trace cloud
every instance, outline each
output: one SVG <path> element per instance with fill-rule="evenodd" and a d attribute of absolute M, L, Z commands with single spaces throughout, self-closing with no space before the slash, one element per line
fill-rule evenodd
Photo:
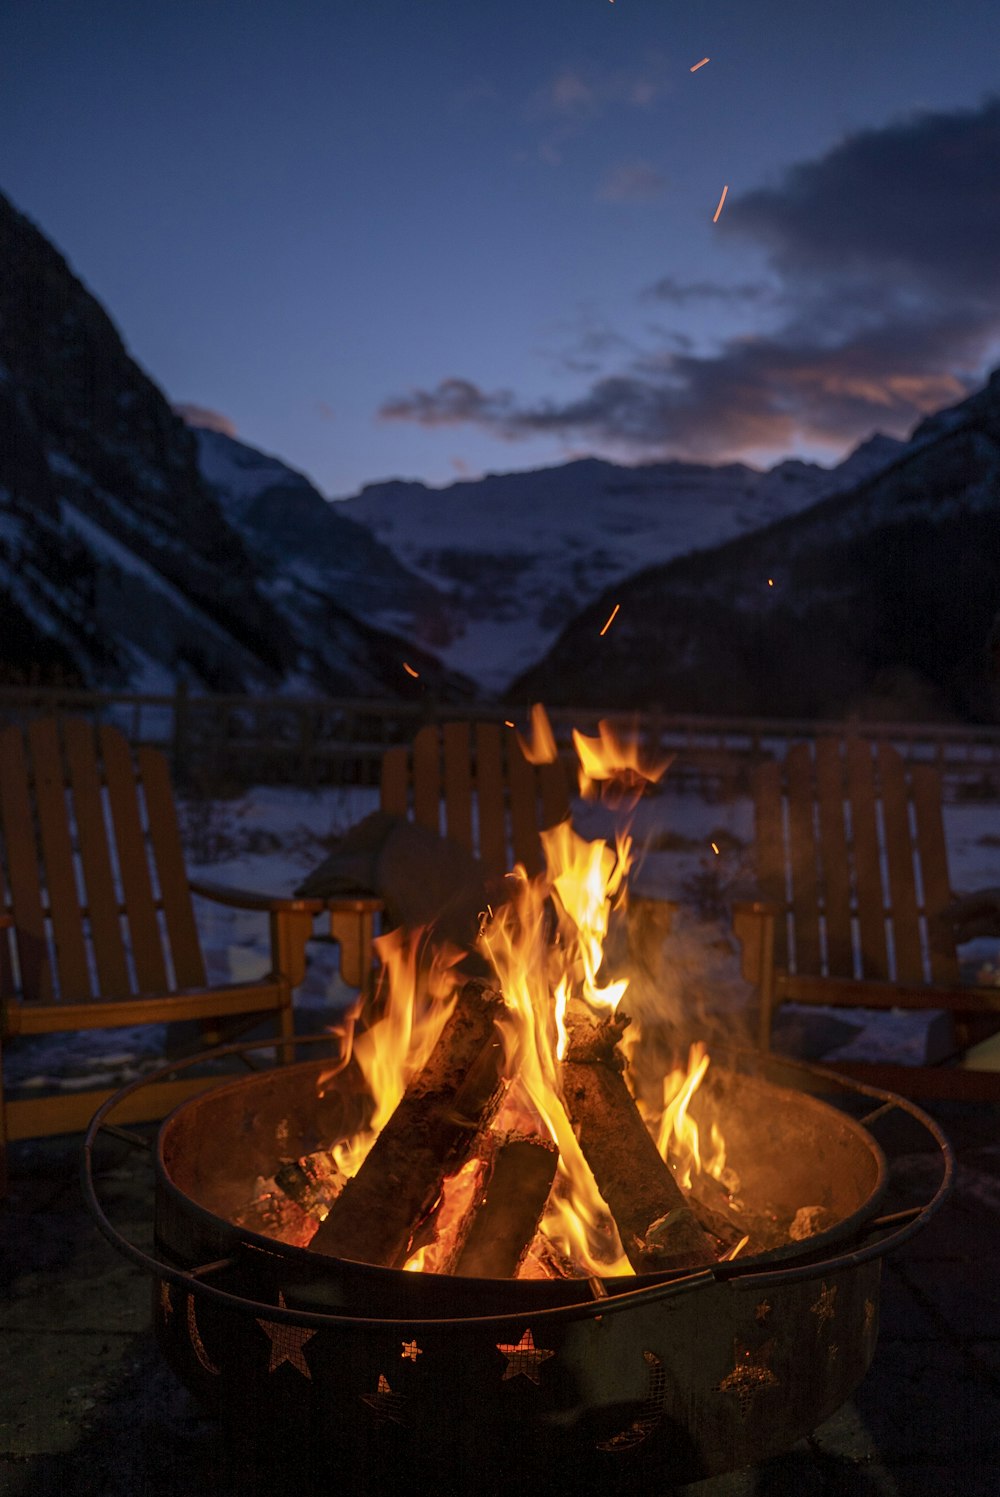
<path fill-rule="evenodd" d="M 653 58 L 647 67 L 639 71 L 605 70 L 591 66 L 567 65 L 548 78 L 525 102 L 523 113 L 528 122 L 540 122 L 545 128 L 538 147 L 539 156 L 550 165 L 561 165 L 565 146 L 611 110 L 631 109 L 649 111 L 665 92 L 664 79 L 668 74 L 662 60 Z"/>
<path fill-rule="evenodd" d="M 636 161 L 621 164 L 611 169 L 605 176 L 598 190 L 598 199 L 609 202 L 624 202 L 647 201 L 660 195 L 665 188 L 665 179 L 649 162 Z"/>
<path fill-rule="evenodd" d="M 711 353 L 695 352 L 663 332 L 644 354 L 630 356 L 618 370 L 598 372 L 582 395 L 522 403 L 509 391 L 486 391 L 470 380 L 451 379 L 388 404 L 386 414 L 427 424 L 471 422 L 506 440 L 542 433 L 619 450 L 633 456 L 664 454 L 718 458 L 793 448 L 800 443 L 841 449 L 878 429 L 905 435 L 925 413 L 962 398 L 1000 348 L 1000 110 L 1000 99 L 990 98 L 977 109 L 925 113 L 847 137 L 823 156 L 791 167 L 777 184 L 732 198 L 719 225 L 720 243 L 748 240 L 764 252 L 770 283 L 679 282 L 666 275 L 642 295 L 681 307 L 702 298 L 767 309 L 769 330 L 729 338 Z"/>
<path fill-rule="evenodd" d="M 641 293 L 644 300 L 662 301 L 675 306 L 685 306 L 698 301 L 714 301 L 725 304 L 748 303 L 759 303 L 774 297 L 773 289 L 764 282 L 749 282 L 727 283 L 706 281 L 682 282 L 670 275 L 664 275 Z"/>
<path fill-rule="evenodd" d="M 237 427 L 228 417 L 214 410 L 199 405 L 187 403 L 174 403 L 172 408 L 189 426 L 216 431 L 235 439 L 237 435 Z"/>

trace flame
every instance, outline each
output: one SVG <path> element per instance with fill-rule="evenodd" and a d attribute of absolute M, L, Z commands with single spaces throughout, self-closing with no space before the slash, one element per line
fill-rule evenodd
<path fill-rule="evenodd" d="M 648 784 L 658 783 L 671 762 L 670 757 L 645 763 L 636 734 L 627 740 L 620 737 L 609 722 L 601 720 L 598 725 L 598 738 L 587 737 L 574 728 L 572 736 L 579 763 L 579 793 L 586 799 L 594 799 L 598 793 L 596 787 L 599 783 L 609 789 L 614 784 L 640 790 Z M 602 789 L 602 798 L 608 798 Z"/>
<path fill-rule="evenodd" d="M 614 845 L 581 837 L 567 820 L 541 834 L 545 870 L 532 879 L 520 865 L 507 877 L 508 902 L 481 912 L 477 948 L 491 965 L 504 999 L 505 1074 L 510 1084 L 494 1129 L 548 1135 L 559 1150 L 558 1174 L 540 1230 L 551 1246 L 586 1275 L 632 1274 L 617 1232 L 561 1101 L 560 1063 L 566 1054 L 572 1027 L 613 1017 L 627 992 L 627 980 L 607 973 L 604 948 L 614 917 L 624 906 L 632 844 L 626 829 L 619 832 Z M 352 1055 L 375 1101 L 370 1126 L 335 1150 L 336 1162 L 346 1176 L 355 1172 L 401 1097 L 409 1078 L 423 1066 L 454 1006 L 456 951 L 435 952 L 422 934 L 393 933 L 377 942 L 385 976 L 378 1017 L 362 1033 L 346 1038 L 340 1070 Z M 636 1099 L 647 1125 L 683 1187 L 702 1169 L 720 1176 L 725 1170 L 725 1146 L 714 1125 L 703 1138 L 690 1114 L 690 1102 L 710 1063 L 704 1046 L 693 1046 L 687 1066 L 666 1076 L 655 1109 Z M 447 1271 L 471 1206 L 483 1187 L 482 1165 L 474 1159 L 444 1183 L 431 1242 L 421 1229 L 405 1266 L 408 1271 Z M 602 721 L 598 740 L 572 734 L 581 763 L 581 785 L 628 773 L 641 785 L 659 780 L 668 763 L 645 765 L 635 742 L 624 742 Z M 550 762 L 557 750 L 544 708 L 536 705 L 531 712 L 531 744 L 521 746 L 530 762 Z M 642 1043 L 639 1023 L 629 1029 L 626 1058 Z"/>
<path fill-rule="evenodd" d="M 454 1007 L 457 982 L 453 969 L 463 953 L 447 945 L 430 946 L 423 931 L 394 930 L 374 941 L 383 968 L 376 1004 L 385 999 L 382 1012 L 363 1032 L 350 1034 L 338 1065 L 320 1076 L 317 1087 L 321 1096 L 327 1083 L 344 1068 L 351 1055 L 362 1073 L 375 1109 L 366 1128 L 333 1147 L 335 1162 L 346 1177 L 355 1174 L 381 1130 L 397 1106 L 411 1077 L 419 1072 L 428 1059 Z"/>
<path fill-rule="evenodd" d="M 553 732 L 544 707 L 540 704 L 534 704 L 531 709 L 530 717 L 531 721 L 530 741 L 526 742 L 520 733 L 517 734 L 518 743 L 525 758 L 530 764 L 539 765 L 555 762 L 559 756 Z"/>

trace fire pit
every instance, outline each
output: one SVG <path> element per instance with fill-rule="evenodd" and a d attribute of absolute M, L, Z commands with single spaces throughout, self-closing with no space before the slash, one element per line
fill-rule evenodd
<path fill-rule="evenodd" d="M 694 1272 L 540 1281 L 464 1279 L 374 1267 L 283 1244 L 234 1224 L 253 1177 L 351 1127 L 356 1100 L 347 1073 L 318 1100 L 314 1083 L 325 1062 L 309 1061 L 220 1084 L 177 1109 L 160 1129 L 156 1154 L 155 1255 L 144 1253 L 116 1231 L 97 1200 L 90 1168 L 95 1138 L 133 1083 L 96 1114 L 85 1149 L 85 1191 L 100 1227 L 118 1248 L 153 1274 L 157 1334 L 170 1365 L 198 1398 L 241 1434 L 309 1454 L 316 1471 L 363 1465 L 371 1477 L 402 1469 L 450 1479 L 490 1466 L 537 1486 L 547 1474 L 562 1487 L 582 1477 L 684 1483 L 784 1451 L 842 1404 L 867 1371 L 877 1338 L 880 1262 L 935 1212 L 950 1185 L 951 1155 L 936 1125 L 906 1101 L 794 1063 L 737 1054 L 719 1065 L 700 1105 L 722 1109 L 734 1164 L 752 1190 L 789 1215 L 807 1198 L 828 1210 L 830 1226 L 805 1239 Z M 942 1179 L 931 1200 L 879 1217 L 888 1166 L 873 1132 L 900 1116 L 938 1151 Z"/>

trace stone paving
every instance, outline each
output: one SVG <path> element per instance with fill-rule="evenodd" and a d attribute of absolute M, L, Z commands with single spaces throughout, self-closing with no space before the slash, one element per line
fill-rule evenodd
<path fill-rule="evenodd" d="M 292 1453 L 283 1451 L 277 1469 L 262 1469 L 203 1415 L 161 1361 L 150 1328 L 150 1292 L 141 1272 L 119 1257 L 97 1232 L 83 1206 L 78 1180 L 80 1139 L 55 1139 L 12 1147 L 10 1194 L 0 1206 L 0 1493 L 7 1497 L 250 1497 L 311 1490 Z M 757 1466 L 685 1487 L 692 1497 L 999 1497 L 1000 1479 L 1000 1108 L 950 1103 L 933 1109 L 957 1152 L 958 1186 L 935 1220 L 885 1264 L 879 1345 L 869 1375 L 848 1404 L 786 1455 Z M 148 1195 L 122 1144 L 102 1146 L 101 1185 L 120 1227 L 148 1237 Z M 528 1472 L 515 1479 L 482 1470 L 468 1488 L 486 1495 L 538 1487 Z M 366 1490 L 363 1472 L 345 1470 L 342 1484 L 352 1492 Z M 428 1491 L 415 1472 L 392 1490 Z"/>

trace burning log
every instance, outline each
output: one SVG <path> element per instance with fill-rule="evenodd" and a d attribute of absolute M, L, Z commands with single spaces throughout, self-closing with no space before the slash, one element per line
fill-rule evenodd
<path fill-rule="evenodd" d="M 630 1020 L 621 1014 L 596 1026 L 582 1019 L 571 1026 L 568 1053 L 561 1066 L 563 1103 L 600 1191 L 616 1223 L 626 1255 L 637 1273 L 700 1267 L 717 1261 L 712 1242 L 702 1229 L 643 1122 L 623 1077 L 625 1061 L 617 1046 Z"/>
<path fill-rule="evenodd" d="M 453 1012 L 422 1071 L 413 1079 L 355 1176 L 347 1181 L 310 1244 L 316 1252 L 391 1267 L 402 1266 L 415 1230 L 437 1204 L 445 1177 L 459 1169 L 472 1153 L 479 1131 L 487 1124 L 501 1097 L 503 1048 L 495 1023 L 503 1008 L 501 995 L 479 980 L 469 980 L 460 991 Z"/>
<path fill-rule="evenodd" d="M 484 1200 L 480 1206 L 453 1272 L 461 1277 L 514 1278 L 532 1242 L 547 1203 L 558 1165 L 558 1151 L 553 1145 L 538 1139 L 513 1137 L 507 1140 L 498 1150 Z"/>

